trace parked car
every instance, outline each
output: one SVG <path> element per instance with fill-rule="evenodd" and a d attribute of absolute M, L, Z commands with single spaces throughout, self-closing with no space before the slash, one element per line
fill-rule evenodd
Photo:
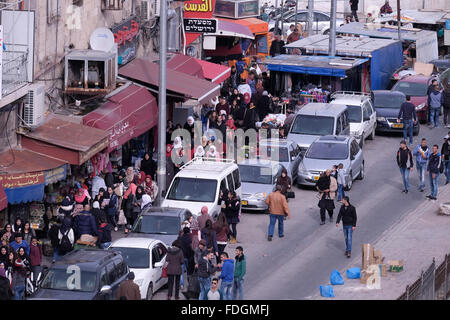
<path fill-rule="evenodd" d="M 318 137 L 328 135 L 350 135 L 350 126 L 347 106 L 334 104 L 322 103 L 308 103 L 298 111 L 286 139 L 294 141 L 299 145 L 303 154 L 304 154 L 312 142 L 314 142 Z"/>
<path fill-rule="evenodd" d="M 330 30 L 330 17 L 329 13 L 324 12 L 315 10 L 313 12 L 313 34 L 329 34 Z M 305 32 L 307 28 L 308 14 L 308 10 L 298 10 L 296 14 L 294 10 L 290 12 L 284 14 L 283 34 L 285 34 L 289 28 L 291 24 L 295 24 L 295 15 L 297 15 L 297 23 L 301 23 L 302 26 Z M 277 18 L 281 18 L 281 14 L 277 15 L 279 16 L 273 18 L 273 20 L 269 22 L 269 32 L 273 32 L 275 30 L 276 20 Z M 344 23 L 344 19 L 336 19 L 336 25 L 337 27 Z M 281 22 L 280 20 L 278 28 L 282 27 L 281 26 Z"/>
<path fill-rule="evenodd" d="M 365 139 L 373 140 L 375 138 L 376 124 L 377 126 L 376 117 L 376 113 L 374 110 L 371 100 L 370 94 L 354 92 L 336 92 L 331 95 L 331 104 L 346 105 L 348 111 L 350 126 L 350 133 L 358 142 L 361 148 L 363 147 Z"/>
<path fill-rule="evenodd" d="M 428 88 L 432 80 L 436 78 L 432 76 L 416 75 L 411 75 L 401 79 L 393 86 L 392 91 L 399 91 L 405 94 L 411 96 L 411 101 L 415 106 L 417 115 L 420 121 L 424 122 L 428 122 L 428 105 L 427 98 L 428 100 L 427 92 Z"/>
<path fill-rule="evenodd" d="M 278 178 L 281 174 L 283 167 L 280 163 L 272 161 L 260 159 L 247 159 L 238 164 L 241 173 L 242 189 L 241 205 L 243 210 L 258 211 L 266 211 L 268 207 L 265 202 L 265 200 L 269 194 L 275 190 L 277 177 Z"/>
<path fill-rule="evenodd" d="M 299 166 L 299 173 L 298 184 L 308 186 L 314 186 L 319 178 L 320 174 L 328 169 L 331 169 L 333 165 L 343 164 L 345 172 L 345 180 L 349 191 L 352 187 L 354 179 L 364 179 L 364 158 L 362 150 L 354 137 L 348 136 L 322 136 L 312 143 Z"/>
<path fill-rule="evenodd" d="M 139 287 L 142 299 L 151 300 L 155 292 L 156 292 L 167 283 L 167 278 L 162 278 L 162 271 L 167 255 L 167 247 L 162 241 L 150 238 L 138 237 L 129 238 L 127 237 L 114 241 L 108 250 L 116 251 L 120 253 L 130 269 L 135 275 L 134 281 Z"/>
<path fill-rule="evenodd" d="M 233 160 L 226 159 L 216 160 L 208 160 L 201 158 L 194 158 L 183 166 L 175 176 L 162 203 L 161 207 L 165 207 L 186 208 L 195 215 L 199 215 L 203 206 L 207 206 L 209 214 L 215 218 L 220 212 L 221 208 L 218 202 L 220 190 L 225 188 L 236 192 L 239 197 L 241 196 L 241 188 L 238 168 L 236 164 Z"/>
<path fill-rule="evenodd" d="M 150 207 L 140 214 L 136 220 L 128 236 L 131 238 L 137 238 L 144 237 L 159 240 L 169 246 L 173 244 L 171 243 L 178 238 L 182 223 L 187 217 L 191 213 L 188 209 L 182 208 L 154 207 Z"/>
<path fill-rule="evenodd" d="M 293 184 L 297 178 L 298 170 L 298 166 L 302 159 L 303 158 L 300 147 L 293 141 L 281 139 L 264 139 L 259 141 L 259 153 L 260 158 L 274 161 L 275 160 L 272 156 L 274 153 L 278 155 L 278 162 L 284 166 L 288 173 L 288 177 L 289 175 L 292 179 Z"/>
<path fill-rule="evenodd" d="M 397 121 L 400 108 L 402 103 L 406 101 L 406 97 L 405 94 L 399 91 L 379 90 L 373 90 L 372 93 L 372 99 L 377 115 L 377 125 L 376 132 L 403 132 L 403 123 Z M 413 129 L 413 134 L 417 136 L 420 130 L 420 125 L 418 120 Z"/>
<path fill-rule="evenodd" d="M 127 265 L 120 253 L 106 250 L 94 249 L 80 249 L 69 253 L 65 255 L 59 260 L 53 263 L 44 277 L 40 286 L 37 290 L 31 297 L 31 299 L 81 300 L 116 300 L 116 296 L 118 288 L 121 282 L 126 280 L 129 270 Z"/>

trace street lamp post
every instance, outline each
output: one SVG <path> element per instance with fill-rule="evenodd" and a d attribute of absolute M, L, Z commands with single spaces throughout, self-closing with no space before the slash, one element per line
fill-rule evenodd
<path fill-rule="evenodd" d="M 331 56 L 335 56 L 336 54 L 336 16 L 337 4 L 337 0 L 331 0 L 330 20 L 330 24 L 329 45 L 329 51 L 328 55 Z"/>

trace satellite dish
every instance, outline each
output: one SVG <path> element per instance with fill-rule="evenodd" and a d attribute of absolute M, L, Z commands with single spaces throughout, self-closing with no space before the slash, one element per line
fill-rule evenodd
<path fill-rule="evenodd" d="M 93 50 L 96 50 L 106 52 L 110 52 L 113 48 L 115 43 L 114 39 L 114 35 L 109 28 L 102 27 L 94 30 L 95 31 L 91 34 L 90 41 L 90 45 Z"/>

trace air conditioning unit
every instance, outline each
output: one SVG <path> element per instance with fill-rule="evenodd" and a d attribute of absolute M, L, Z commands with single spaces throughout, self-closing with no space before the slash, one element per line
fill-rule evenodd
<path fill-rule="evenodd" d="M 30 87 L 24 101 L 23 118 L 24 121 L 27 126 L 34 127 L 39 126 L 43 122 L 45 114 L 46 109 L 45 104 L 45 85 L 41 84 L 34 84 L 29 86 Z"/>
<path fill-rule="evenodd" d="M 141 16 L 142 20 L 149 20 L 155 17 L 159 17 L 160 15 L 160 0 L 142 0 L 141 3 Z"/>

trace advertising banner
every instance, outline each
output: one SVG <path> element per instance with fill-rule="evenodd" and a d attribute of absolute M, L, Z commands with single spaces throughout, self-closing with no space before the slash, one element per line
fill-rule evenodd
<path fill-rule="evenodd" d="M 211 19 L 213 15 L 215 4 L 215 0 L 192 0 L 184 2 L 184 19 Z M 200 33 L 186 33 L 186 41 L 185 46 L 193 42 L 199 37 Z"/>

